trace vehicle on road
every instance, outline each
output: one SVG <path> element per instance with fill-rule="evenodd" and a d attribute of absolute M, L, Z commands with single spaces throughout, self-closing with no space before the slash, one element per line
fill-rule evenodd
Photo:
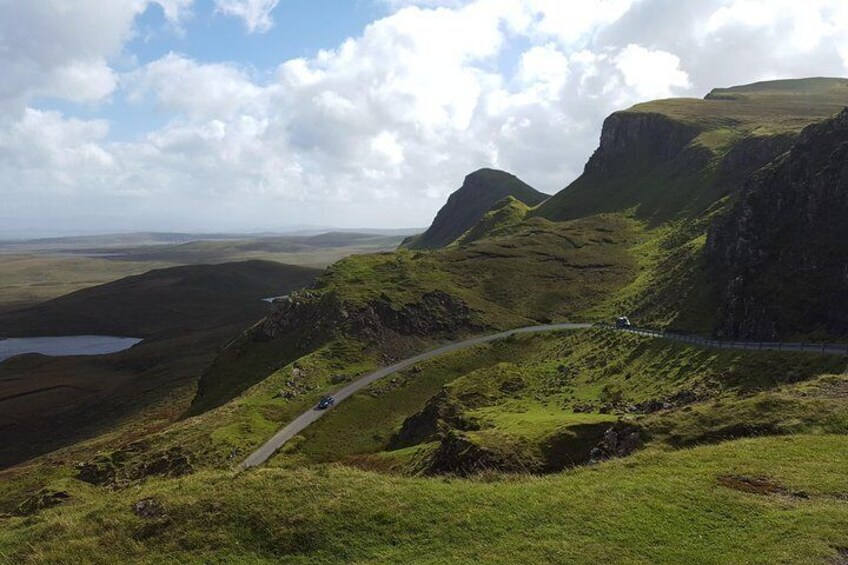
<path fill-rule="evenodd" d="M 625 316 L 621 316 L 616 319 L 616 327 L 621 328 L 627 328 L 632 327 L 632 325 L 628 317 Z"/>
<path fill-rule="evenodd" d="M 335 404 L 335 399 L 331 396 L 324 396 L 319 402 L 315 408 L 319 410 L 323 410 L 327 409 Z"/>

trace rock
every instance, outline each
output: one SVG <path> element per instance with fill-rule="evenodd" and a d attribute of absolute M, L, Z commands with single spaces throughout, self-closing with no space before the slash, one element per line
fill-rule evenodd
<path fill-rule="evenodd" d="M 739 189 L 741 193 L 728 213 L 717 218 L 709 229 L 706 248 L 706 258 L 720 296 L 718 334 L 723 338 L 759 341 L 778 341 L 792 334 L 830 333 L 837 335 L 848 333 L 848 245 L 848 146 L 848 109 L 835 118 L 809 126 L 794 141 L 790 151 L 748 177 Z"/>
<path fill-rule="evenodd" d="M 616 112 L 605 119 L 602 129 L 600 145 L 585 166 L 585 174 L 602 174 L 614 168 L 623 156 L 635 153 L 665 160 L 671 159 L 683 152 L 691 140 L 699 134 L 698 128 L 689 126 L 660 114 L 624 112 Z"/>
<path fill-rule="evenodd" d="M 442 389 L 438 394 L 430 399 L 421 411 L 405 419 L 399 431 L 394 434 L 389 441 L 390 450 L 419 444 L 434 439 L 447 430 L 454 429 L 468 431 L 475 430 L 479 428 L 476 422 L 468 418 L 464 413 L 464 407 L 461 403 L 449 396 L 446 390 Z"/>
<path fill-rule="evenodd" d="M 595 411 L 594 406 L 590 403 L 579 403 L 572 405 L 572 409 L 574 413 L 591 413 Z"/>
<path fill-rule="evenodd" d="M 56 506 L 71 498 L 71 495 L 65 491 L 59 491 L 45 488 L 27 499 L 16 508 L 14 515 L 19 516 L 30 516 L 42 510 Z"/>
<path fill-rule="evenodd" d="M 134 513 L 139 517 L 147 519 L 161 518 L 166 515 L 163 505 L 153 498 L 149 498 L 138 501 L 132 507 Z"/>
<path fill-rule="evenodd" d="M 679 407 L 697 402 L 699 399 L 698 395 L 694 391 L 688 390 L 684 390 L 676 393 L 671 396 L 669 400 L 675 407 Z"/>
<path fill-rule="evenodd" d="M 339 384 L 344 383 L 350 380 L 349 376 L 338 374 L 337 375 L 333 375 L 329 378 L 329 382 L 332 384 Z"/>
<path fill-rule="evenodd" d="M 425 474 L 451 474 L 461 476 L 467 476 L 492 471 L 503 473 L 539 473 L 543 468 L 543 463 L 536 456 L 525 449 L 526 444 L 503 435 L 496 443 L 498 448 L 489 447 L 476 443 L 470 436 L 455 430 L 450 430 L 442 436 L 438 447 L 429 457 L 423 470 Z"/>
<path fill-rule="evenodd" d="M 88 462 L 77 464 L 78 472 L 77 476 L 78 480 L 94 485 L 100 486 L 110 484 L 114 482 L 117 472 L 117 468 L 115 463 L 112 458 L 106 455 L 98 455 L 92 460 Z"/>
<path fill-rule="evenodd" d="M 605 432 L 602 441 L 590 451 L 590 462 L 598 462 L 602 460 L 618 457 L 624 457 L 631 454 L 641 446 L 641 435 L 638 428 L 630 424 L 619 422 Z"/>
<path fill-rule="evenodd" d="M 139 479 L 151 476 L 176 477 L 182 476 L 192 472 L 193 469 L 187 454 L 179 447 L 174 447 L 169 450 L 152 455 L 151 459 L 146 461 L 130 470 L 128 474 L 130 479 Z"/>
<path fill-rule="evenodd" d="M 502 382 L 499 388 L 500 391 L 505 394 L 511 395 L 521 391 L 526 387 L 526 384 L 522 378 L 518 377 L 514 377 L 506 380 Z"/>

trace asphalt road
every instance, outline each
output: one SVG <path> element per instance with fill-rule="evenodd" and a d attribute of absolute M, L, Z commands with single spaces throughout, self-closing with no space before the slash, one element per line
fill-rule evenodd
<path fill-rule="evenodd" d="M 443 346 L 420 354 L 366 375 L 333 394 L 337 405 L 347 398 L 378 380 L 424 361 L 449 353 L 519 334 L 584 329 L 591 327 L 591 324 L 575 324 L 565 323 L 559 324 L 534 326 L 515 329 L 485 336 L 481 336 Z M 332 409 L 318 410 L 313 408 L 298 417 L 279 431 L 268 441 L 241 463 L 241 468 L 245 469 L 263 464 L 290 439 L 297 435 Z"/>

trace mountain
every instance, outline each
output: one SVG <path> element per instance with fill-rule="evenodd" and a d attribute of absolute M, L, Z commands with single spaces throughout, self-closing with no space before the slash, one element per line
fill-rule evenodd
<path fill-rule="evenodd" d="M 450 196 L 447 202 L 439 211 L 431 226 L 422 234 L 407 241 L 404 246 L 411 249 L 434 249 L 447 246 L 473 227 L 492 207 L 505 198 L 512 197 L 528 206 L 533 207 L 545 201 L 550 196 L 534 189 L 513 175 L 502 171 L 490 169 L 481 169 L 467 176 L 461 187 Z"/>
<path fill-rule="evenodd" d="M 636 216 L 657 225 L 669 220 L 698 217 L 717 201 L 737 190 L 745 177 L 787 151 L 803 128 L 815 122 L 831 117 L 848 104 L 848 79 L 816 78 L 765 82 L 739 87 L 714 90 L 703 99 L 673 99 L 644 103 L 611 115 L 604 122 L 599 146 L 586 165 L 583 175 L 536 210 L 535 214 L 553 220 L 565 220 L 605 212 L 634 211 Z"/>

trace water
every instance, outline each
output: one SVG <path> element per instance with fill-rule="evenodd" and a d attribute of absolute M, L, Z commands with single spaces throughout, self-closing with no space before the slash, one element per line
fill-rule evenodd
<path fill-rule="evenodd" d="M 104 336 L 69 336 L 62 337 L 11 338 L 0 340 L 0 362 L 17 355 L 28 353 L 37 353 L 50 356 L 85 355 L 98 355 L 118 352 L 128 349 L 143 340 L 135 338 Z"/>
<path fill-rule="evenodd" d="M 271 304 L 272 304 L 277 300 L 288 298 L 289 295 L 283 295 L 281 296 L 280 296 L 264 298 L 262 300 Z"/>

